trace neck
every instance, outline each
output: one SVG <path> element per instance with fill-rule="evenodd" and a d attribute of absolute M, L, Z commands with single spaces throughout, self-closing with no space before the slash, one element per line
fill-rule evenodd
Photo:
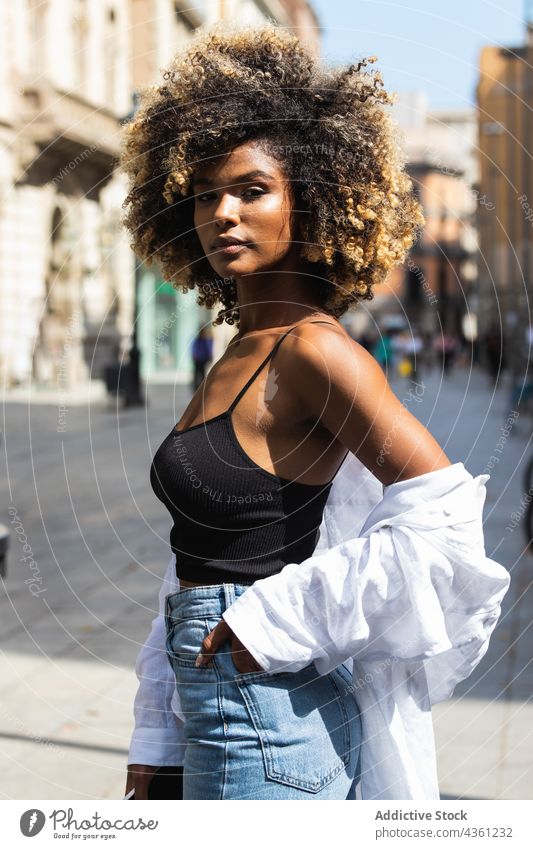
<path fill-rule="evenodd" d="M 307 276 L 299 274 L 262 274 L 236 279 L 237 297 L 239 308 L 239 336 L 255 331 L 290 325 L 317 313 L 324 313 L 323 307 L 314 294 L 311 275 Z"/>

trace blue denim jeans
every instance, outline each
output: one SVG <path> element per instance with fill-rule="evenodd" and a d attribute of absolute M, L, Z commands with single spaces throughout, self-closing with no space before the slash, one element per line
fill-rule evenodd
<path fill-rule="evenodd" d="M 313 662 L 297 672 L 255 672 L 239 673 L 232 659 L 230 639 L 218 648 L 208 666 L 194 667 L 203 638 L 221 621 L 223 611 L 248 588 L 235 582 L 208 586 L 187 588 L 167 596 L 165 604 L 166 652 L 175 674 L 178 694 L 185 719 L 184 730 L 186 745 L 183 767 L 183 799 L 264 799 L 353 800 L 360 769 L 361 719 L 353 690 L 351 673 L 342 665 L 321 677 Z"/>

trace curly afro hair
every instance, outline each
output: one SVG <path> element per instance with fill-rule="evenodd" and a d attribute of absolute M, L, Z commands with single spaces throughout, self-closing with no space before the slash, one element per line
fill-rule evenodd
<path fill-rule="evenodd" d="M 297 38 L 273 24 L 234 29 L 221 24 L 199 32 L 182 53 L 177 54 L 163 76 L 163 84 L 141 91 L 137 113 L 122 129 L 120 167 L 129 179 L 129 190 L 122 206 L 127 209 L 122 222 L 132 236 L 131 249 L 148 264 L 158 261 L 164 278 L 183 292 L 198 288 L 197 304 L 210 308 L 223 304 L 213 324 L 240 324 L 235 280 L 218 278 L 203 251 L 194 227 L 194 200 L 190 179 L 196 167 L 248 140 L 260 140 L 281 164 L 292 188 L 295 208 L 304 212 L 300 255 L 325 312 L 338 317 L 360 301 L 373 298 L 373 285 L 382 282 L 392 267 L 403 262 L 425 221 L 396 138 L 395 125 L 384 105 L 393 103 L 395 98 L 384 90 L 380 73 L 364 70 L 377 57 L 368 57 L 342 68 L 326 66 L 303 47 Z"/>

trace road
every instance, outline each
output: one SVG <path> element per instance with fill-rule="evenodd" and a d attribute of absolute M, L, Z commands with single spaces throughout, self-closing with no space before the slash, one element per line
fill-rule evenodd
<path fill-rule="evenodd" d="M 64 400 L 33 396 L 30 404 L 20 393 L 9 396 L 4 406 L 3 471 L 0 494 L 3 520 L 13 530 L 8 570 L 0 599 L 0 732 L 3 757 L 0 798 L 27 799 L 101 799 L 122 797 L 136 683 L 132 665 L 154 617 L 159 581 L 167 564 L 170 518 L 151 490 L 148 473 L 151 457 L 182 412 L 191 394 L 184 386 L 152 385 L 147 388 L 148 408 L 119 411 L 97 397 L 88 405 L 82 397 Z M 480 667 L 456 691 L 452 699 L 433 708 L 442 798 L 532 798 L 533 659 L 531 573 L 533 557 L 524 553 L 520 527 L 513 528 L 512 514 L 520 510 L 522 494 L 521 470 L 531 451 L 531 422 L 521 415 L 508 417 L 505 389 L 492 392 L 483 373 L 458 371 L 445 380 L 438 374 L 421 375 L 416 393 L 405 380 L 393 380 L 394 392 L 430 429 L 453 461 L 462 460 L 473 475 L 491 471 L 484 516 L 487 554 L 510 568 L 513 578 L 498 627 Z"/>

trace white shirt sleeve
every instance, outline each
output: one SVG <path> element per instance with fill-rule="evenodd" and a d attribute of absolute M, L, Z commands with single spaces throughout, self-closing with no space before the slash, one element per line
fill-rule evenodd
<path fill-rule="evenodd" d="M 280 573 L 255 582 L 223 614 L 223 618 L 265 671 L 297 671 L 313 660 L 320 674 L 325 674 L 350 657 L 364 662 L 392 658 L 402 660 L 425 660 L 430 703 L 449 697 L 455 685 L 469 675 L 487 650 L 489 638 L 499 617 L 501 601 L 509 586 L 510 576 L 505 568 L 485 555 L 481 513 L 489 474 L 473 478 L 459 462 L 445 468 L 385 487 L 383 498 L 369 514 L 360 534 L 298 564 L 287 564 Z"/>
<path fill-rule="evenodd" d="M 183 725 L 175 714 L 173 707 L 174 696 L 176 687 L 175 676 L 166 653 L 166 632 L 164 614 L 165 596 L 177 590 L 179 585 L 175 573 L 175 555 L 173 554 L 166 571 L 159 593 L 159 613 L 152 623 L 151 631 L 136 660 L 135 669 L 139 682 L 139 686 L 134 701 L 134 714 L 135 724 L 129 749 L 128 764 L 139 764 L 159 766 L 169 766 L 182 765 L 185 747 L 183 732 Z"/>

